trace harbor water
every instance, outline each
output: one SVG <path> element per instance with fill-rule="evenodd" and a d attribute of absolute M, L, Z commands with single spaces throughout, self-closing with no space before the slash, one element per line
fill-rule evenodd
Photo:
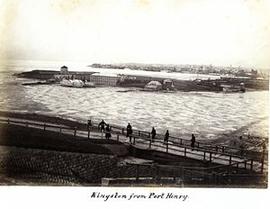
<path fill-rule="evenodd" d="M 0 110 L 39 113 L 57 116 L 79 120 L 85 122 L 90 118 L 97 121 L 103 119 L 108 123 L 122 126 L 126 126 L 129 121 L 134 128 L 149 131 L 154 125 L 158 133 L 164 133 L 168 129 L 172 135 L 189 138 L 192 132 L 201 140 L 210 140 L 215 139 L 225 134 L 229 134 L 238 130 L 244 129 L 252 135 L 264 137 L 268 137 L 268 108 L 269 104 L 268 91 L 248 91 L 244 93 L 186 92 L 165 93 L 159 92 L 143 92 L 138 90 L 123 92 L 124 88 L 116 87 L 78 88 L 69 88 L 58 85 L 47 85 L 25 86 L 21 85 L 27 79 L 17 78 L 12 74 L 19 72 L 32 70 L 36 69 L 57 70 L 63 65 L 72 66 L 76 70 L 83 70 L 102 71 L 102 69 L 92 69 L 85 64 L 75 64 L 64 62 L 13 61 L 0 66 Z M 194 75 L 190 75 L 184 74 L 185 79 L 194 79 Z M 115 71 L 103 70 L 103 73 L 111 73 Z M 130 70 L 121 70 L 122 73 L 130 73 Z M 174 76 L 169 73 L 163 73 L 163 76 Z M 178 74 L 178 79 L 181 79 L 181 74 Z"/>

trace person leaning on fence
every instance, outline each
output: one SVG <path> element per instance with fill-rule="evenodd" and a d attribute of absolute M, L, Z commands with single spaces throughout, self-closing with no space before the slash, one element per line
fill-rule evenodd
<path fill-rule="evenodd" d="M 105 130 L 105 137 L 108 141 L 111 137 L 111 126 L 110 128 L 109 124 L 107 124 Z"/>
<path fill-rule="evenodd" d="M 99 124 L 98 127 L 102 132 L 104 132 L 106 123 L 105 123 L 103 119 Z"/>
<path fill-rule="evenodd" d="M 127 130 L 126 137 L 130 137 L 129 138 L 131 142 L 131 137 L 133 130 L 132 132 L 132 127 L 129 122 L 126 129 Z"/>
<path fill-rule="evenodd" d="M 164 144 L 168 144 L 169 136 L 169 131 L 167 130 L 164 137 Z"/>
<path fill-rule="evenodd" d="M 156 135 L 156 131 L 154 127 L 152 127 L 151 136 L 152 134 L 152 141 L 154 142 L 155 137 Z"/>
<path fill-rule="evenodd" d="M 192 150 L 192 152 L 195 146 L 195 143 L 196 139 L 194 134 L 192 134 L 191 140 L 191 144 Z"/>

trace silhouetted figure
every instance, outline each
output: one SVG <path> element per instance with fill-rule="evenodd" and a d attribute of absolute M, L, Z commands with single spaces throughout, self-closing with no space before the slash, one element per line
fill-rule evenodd
<path fill-rule="evenodd" d="M 132 131 L 132 127 L 129 122 L 126 129 L 127 129 L 127 131 L 126 136 L 129 137 L 131 143 L 131 137 L 133 130 Z"/>
<path fill-rule="evenodd" d="M 105 130 L 105 137 L 108 141 L 111 137 L 111 126 L 110 128 L 109 124 L 107 124 Z"/>
<path fill-rule="evenodd" d="M 154 141 L 156 135 L 156 131 L 154 127 L 152 127 L 151 136 L 152 134 L 152 141 Z"/>
<path fill-rule="evenodd" d="M 105 123 L 103 119 L 99 124 L 98 127 L 102 132 L 104 132 L 106 123 Z"/>
<path fill-rule="evenodd" d="M 164 137 L 164 143 L 168 144 L 169 136 L 169 131 L 167 130 Z"/>
<path fill-rule="evenodd" d="M 87 124 L 88 130 L 92 125 L 92 121 L 90 120 L 92 119 L 88 120 Z"/>
<path fill-rule="evenodd" d="M 195 142 L 196 140 L 194 134 L 192 134 L 191 143 L 192 150 L 193 152 L 193 148 L 195 147 Z"/>

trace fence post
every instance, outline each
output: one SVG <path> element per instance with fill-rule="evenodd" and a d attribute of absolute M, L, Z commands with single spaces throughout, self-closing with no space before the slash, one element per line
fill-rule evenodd
<path fill-rule="evenodd" d="M 166 144 L 166 151 L 168 154 L 168 141 Z"/>
<path fill-rule="evenodd" d="M 88 128 L 88 139 L 90 139 L 90 128 Z"/>
<path fill-rule="evenodd" d="M 139 165 L 137 163 L 136 168 L 136 181 L 140 180 L 139 179 Z"/>
<path fill-rule="evenodd" d="M 264 167 L 264 160 L 262 158 L 261 165 L 261 173 L 263 173 Z"/>
<path fill-rule="evenodd" d="M 229 165 L 231 165 L 232 161 L 232 156 L 230 154 L 229 159 Z"/>
<path fill-rule="evenodd" d="M 182 180 L 183 184 L 185 181 L 185 171 L 183 167 L 181 167 L 180 170 Z"/>
<path fill-rule="evenodd" d="M 117 141 L 119 141 L 119 134 L 117 134 Z"/>
<path fill-rule="evenodd" d="M 26 121 L 26 127 L 28 127 L 28 121 Z"/>
<path fill-rule="evenodd" d="M 198 141 L 197 143 L 197 147 L 199 148 L 200 147 L 200 143 Z"/>
<path fill-rule="evenodd" d="M 204 150 L 204 159 L 203 159 L 205 162 L 206 153 Z"/>
<path fill-rule="evenodd" d="M 180 145 L 184 144 L 182 142 L 182 137 L 180 140 Z"/>
<path fill-rule="evenodd" d="M 216 173 L 212 171 L 212 183 L 213 181 L 215 185 L 217 183 L 216 180 Z"/>
<path fill-rule="evenodd" d="M 77 127 L 74 127 L 74 135 L 76 138 Z"/>
<path fill-rule="evenodd" d="M 152 137 L 151 136 L 151 133 L 149 131 L 149 135 L 148 138 Z"/>
<path fill-rule="evenodd" d="M 251 163 L 250 168 L 251 172 L 253 169 L 253 159 L 251 159 Z"/>
<path fill-rule="evenodd" d="M 184 157 L 186 157 L 186 146 L 184 149 Z"/>
<path fill-rule="evenodd" d="M 59 132 L 60 133 L 62 133 L 62 129 L 60 125 L 59 129 L 60 127 Z"/>
<path fill-rule="evenodd" d="M 225 149 L 224 145 L 223 147 L 222 145 L 222 153 L 224 153 Z"/>
<path fill-rule="evenodd" d="M 123 127 L 122 130 L 122 134 L 124 134 L 125 129 Z"/>
<path fill-rule="evenodd" d="M 244 165 L 245 170 L 247 167 L 247 162 L 245 160 Z"/>
<path fill-rule="evenodd" d="M 227 169 L 229 175 L 231 172 L 231 167 L 232 167 L 230 163 L 228 167 L 227 166 L 228 170 Z"/>
<path fill-rule="evenodd" d="M 135 145 L 135 140 L 136 138 L 134 136 L 133 141 L 133 145 Z"/>
<path fill-rule="evenodd" d="M 138 133 L 139 137 L 141 134 L 139 130 Z"/>
<path fill-rule="evenodd" d="M 46 129 L 46 123 L 44 123 L 44 132 Z"/>
<path fill-rule="evenodd" d="M 149 149 L 151 149 L 151 145 L 152 141 L 150 138 L 149 145 Z"/>
<path fill-rule="evenodd" d="M 263 150 L 261 160 L 261 173 L 263 173 L 264 168 L 264 164 L 265 152 L 266 146 L 265 145 L 265 141 L 263 145 Z"/>
<path fill-rule="evenodd" d="M 212 152 L 210 152 L 209 158 L 209 162 L 212 162 Z"/>
<path fill-rule="evenodd" d="M 7 121 L 8 123 L 9 125 L 10 123 L 9 117 Z"/>
<path fill-rule="evenodd" d="M 160 170 L 158 164 L 157 166 L 156 169 L 157 167 L 156 174 L 156 180 L 159 181 L 160 179 Z"/>

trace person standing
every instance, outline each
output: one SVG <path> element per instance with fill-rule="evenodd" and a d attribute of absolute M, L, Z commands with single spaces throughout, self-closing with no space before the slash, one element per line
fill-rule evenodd
<path fill-rule="evenodd" d="M 87 122 L 87 127 L 89 130 L 92 125 L 92 122 L 90 118 Z"/>
<path fill-rule="evenodd" d="M 192 152 L 194 148 L 195 147 L 195 143 L 196 139 L 194 134 L 192 134 L 191 142 Z"/>
<path fill-rule="evenodd" d="M 164 143 L 168 144 L 169 136 L 169 131 L 167 130 L 164 137 Z"/>
<path fill-rule="evenodd" d="M 131 143 L 131 136 L 133 132 L 132 127 L 129 122 L 126 129 L 126 136 L 129 137 Z"/>
<path fill-rule="evenodd" d="M 168 147 L 169 135 L 169 131 L 167 130 L 164 137 L 164 143 L 166 146 L 166 152 L 168 152 Z"/>
<path fill-rule="evenodd" d="M 156 135 L 156 131 L 154 127 L 152 127 L 151 136 L 152 134 L 152 141 L 154 142 L 155 137 Z"/>
<path fill-rule="evenodd" d="M 99 124 L 98 127 L 102 132 L 104 132 L 106 123 L 105 122 L 103 119 Z"/>
<path fill-rule="evenodd" d="M 109 124 L 107 124 L 105 130 L 105 137 L 108 141 L 111 137 L 111 126 L 110 128 Z"/>

